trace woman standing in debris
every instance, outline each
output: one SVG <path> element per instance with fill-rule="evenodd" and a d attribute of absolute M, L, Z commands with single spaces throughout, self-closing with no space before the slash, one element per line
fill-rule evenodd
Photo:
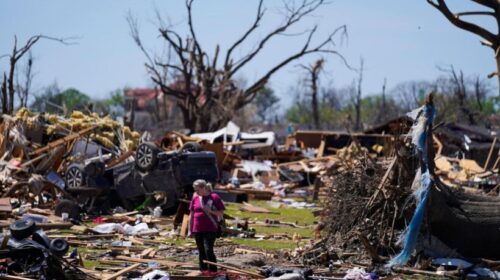
<path fill-rule="evenodd" d="M 225 208 L 221 199 L 217 194 L 212 192 L 211 186 L 204 180 L 196 180 L 193 184 L 194 192 L 190 207 L 190 230 L 195 239 L 199 253 L 199 265 L 201 271 L 209 274 L 217 272 L 217 267 L 213 265 L 208 265 L 203 262 L 205 260 L 216 263 L 216 257 L 213 249 L 220 227 L 219 221 L 222 219 Z"/>

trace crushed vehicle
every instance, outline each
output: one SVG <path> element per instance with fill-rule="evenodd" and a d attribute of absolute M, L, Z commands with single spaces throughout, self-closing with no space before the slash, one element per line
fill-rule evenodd
<path fill-rule="evenodd" d="M 35 277 L 38 279 L 86 279 L 85 274 L 69 262 L 62 257 L 68 252 L 69 246 L 66 240 L 59 238 L 50 239 L 44 231 L 37 228 L 36 223 L 30 219 L 22 219 L 16 221 L 10 225 L 10 238 L 6 237 L 8 240 L 4 249 L 0 250 L 0 258 L 9 260 L 4 272 L 11 274 L 27 277 Z M 3 235 L 0 235 L 0 240 L 5 240 Z"/>
<path fill-rule="evenodd" d="M 167 212 L 172 212 L 177 206 L 180 198 L 191 196 L 193 192 L 192 183 L 197 179 L 203 179 L 214 184 L 218 178 L 217 160 L 215 154 L 209 151 L 203 151 L 200 145 L 194 142 L 187 142 L 178 150 L 164 150 L 154 142 L 142 142 L 137 148 L 133 157 L 123 163 L 108 167 L 99 158 L 104 156 L 95 156 L 81 163 L 72 163 L 65 172 L 65 191 L 68 195 L 57 204 L 55 211 L 57 216 L 67 212 L 69 217 L 77 218 L 82 208 L 88 212 L 95 212 L 106 211 L 115 207 L 120 206 L 128 210 L 133 210 L 141 206 L 149 207 L 151 211 L 158 206 Z M 97 154 L 103 154 L 97 150 Z"/>

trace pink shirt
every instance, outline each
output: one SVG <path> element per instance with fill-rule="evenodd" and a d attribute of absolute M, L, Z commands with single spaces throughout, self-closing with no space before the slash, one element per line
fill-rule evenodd
<path fill-rule="evenodd" d="M 209 217 L 206 215 L 200 202 L 199 196 L 195 193 L 193 196 L 189 209 L 191 212 L 192 217 L 191 222 L 191 232 L 195 233 L 198 232 L 217 232 L 218 230 L 217 226 L 213 224 Z M 214 210 L 220 211 L 225 209 L 222 199 L 220 198 L 218 194 L 212 192 L 208 195 L 203 197 L 203 205 L 211 206 L 211 209 Z M 214 215 L 211 215 L 214 221 L 218 223 L 218 218 Z"/>

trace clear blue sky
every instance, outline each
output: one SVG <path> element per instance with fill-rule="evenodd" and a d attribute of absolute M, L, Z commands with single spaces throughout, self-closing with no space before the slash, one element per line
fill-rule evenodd
<path fill-rule="evenodd" d="M 36 59 L 34 89 L 40 89 L 55 81 L 63 88 L 74 87 L 96 98 L 105 97 L 112 90 L 125 87 L 141 87 L 152 85 L 143 65 L 145 58 L 132 41 L 125 17 L 129 10 L 139 19 L 141 35 L 146 46 L 153 50 L 161 50 L 161 41 L 158 36 L 155 20 L 155 8 L 175 23 L 180 33 L 186 34 L 186 14 L 183 0 L 154 1 L 140 0 L 40 1 L 32 0 L 14 1 L 0 0 L 0 54 L 7 54 L 12 49 L 14 34 L 21 43 L 32 35 L 41 34 L 57 37 L 79 36 L 78 45 L 65 46 L 51 41 L 41 41 L 32 49 Z M 423 0 L 334 0 L 327 6 L 323 7 L 291 31 L 300 31 L 316 23 L 320 26 L 316 36 L 316 42 L 340 25 L 347 25 L 349 37 L 348 42 L 338 46 L 338 50 L 354 66 L 358 66 L 360 57 L 364 57 L 365 67 L 363 90 L 365 94 L 380 92 L 383 80 L 387 78 L 389 88 L 402 81 L 411 80 L 432 79 L 439 75 L 436 66 L 454 65 L 456 69 L 463 69 L 466 74 L 476 74 L 484 76 L 495 70 L 493 51 L 479 44 L 479 37 L 454 27 L 439 13 Z M 194 18 L 196 31 L 203 46 L 211 51 L 218 42 L 224 48 L 234 41 L 254 19 L 258 0 L 197 0 L 194 4 Z M 251 82 L 281 59 L 302 47 L 303 39 L 295 37 L 280 37 L 268 44 L 268 48 L 239 75 Z M 271 79 L 271 86 L 275 89 L 286 105 L 290 102 L 289 88 L 295 85 L 301 74 L 297 64 L 311 62 L 319 57 L 312 55 L 285 68 Z M 341 87 L 351 83 L 357 74 L 347 69 L 336 57 L 327 57 L 326 73 L 322 78 L 322 84 L 332 83 L 336 86 Z M 238 53 L 245 54 L 265 32 L 278 23 L 279 15 L 277 11 L 282 1 L 266 0 L 268 13 L 260 31 Z M 452 0 L 454 10 L 478 9 L 467 0 Z M 0 60 L 0 72 L 5 71 L 6 58 Z M 491 82 L 496 86 L 496 79 Z"/>

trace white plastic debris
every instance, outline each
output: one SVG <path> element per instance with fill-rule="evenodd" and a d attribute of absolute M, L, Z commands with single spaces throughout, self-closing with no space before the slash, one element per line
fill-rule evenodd
<path fill-rule="evenodd" d="M 139 278 L 135 278 L 132 280 L 169 280 L 170 278 L 169 274 L 167 272 L 160 270 L 154 270 L 146 274 Z"/>
<path fill-rule="evenodd" d="M 305 278 L 299 273 L 287 273 L 277 277 L 269 277 L 265 279 L 267 280 L 302 280 Z"/>
<path fill-rule="evenodd" d="M 344 277 L 344 279 L 349 280 L 370 280 L 372 279 L 369 273 L 366 272 L 363 268 L 355 267 L 356 268 L 349 269 Z"/>
<path fill-rule="evenodd" d="M 100 224 L 93 228 L 93 231 L 103 234 L 107 234 L 116 232 L 128 235 L 136 235 L 156 233 L 159 231 L 155 229 L 150 229 L 146 223 L 140 223 L 136 225 L 132 226 L 127 224 L 123 225 L 116 223 L 106 223 L 104 224 Z"/>

